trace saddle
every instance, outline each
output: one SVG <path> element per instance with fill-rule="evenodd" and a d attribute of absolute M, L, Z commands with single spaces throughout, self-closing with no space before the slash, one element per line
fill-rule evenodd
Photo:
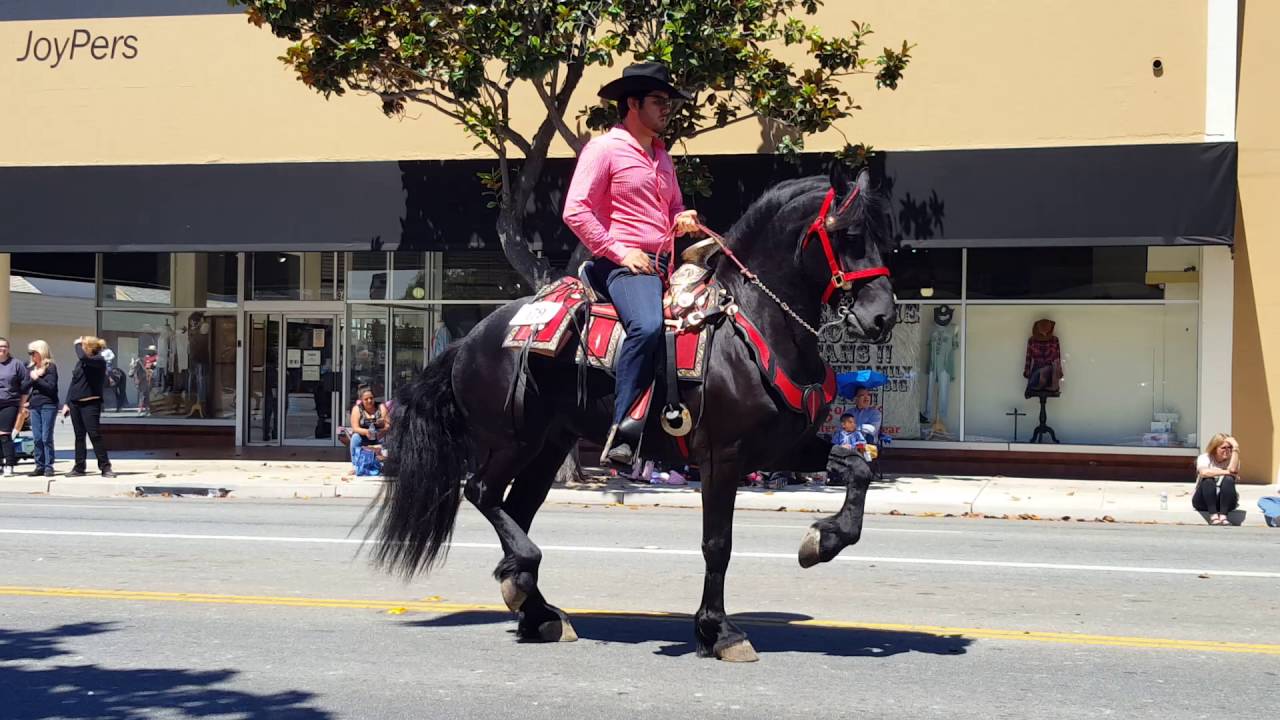
<path fill-rule="evenodd" d="M 614 305 L 602 299 L 589 280 L 591 265 L 590 260 L 581 266 L 576 277 L 565 277 L 543 288 L 511 321 L 503 346 L 551 357 L 567 356 L 570 337 L 578 336 L 579 342 L 573 353 L 574 361 L 584 369 L 595 369 L 613 373 L 616 369 L 619 349 L 626 335 L 623 323 Z M 692 420 L 686 407 L 680 401 L 679 382 L 700 382 L 704 377 L 711 334 L 703 331 L 730 308 L 731 301 L 723 289 L 711 283 L 711 270 L 699 264 L 685 263 L 671 275 L 663 299 L 667 363 L 659 372 L 665 382 L 665 400 L 661 424 L 668 434 L 681 438 L 692 430 Z M 638 399 L 617 431 L 637 445 L 650 415 L 658 377 Z"/>
<path fill-rule="evenodd" d="M 663 297 L 667 363 L 660 371 L 666 392 L 661 419 L 662 430 L 676 438 L 681 454 L 689 456 L 684 437 L 694 428 L 688 410 L 680 401 L 680 383 L 700 383 L 705 377 L 713 328 L 728 318 L 746 343 L 763 376 L 793 411 L 803 413 L 815 429 L 823 411 L 837 395 L 834 371 L 828 366 L 821 384 L 799 385 L 780 367 L 758 328 L 741 312 L 727 292 L 712 281 L 712 270 L 702 263 L 710 254 L 700 242 L 682 255 L 686 261 L 671 276 Z M 602 299 L 590 281 L 590 261 L 581 265 L 576 277 L 564 277 L 546 286 L 510 320 L 503 347 L 553 358 L 567 356 L 570 338 L 580 338 L 572 358 L 583 370 L 596 369 L 613 373 L 626 331 L 615 307 Z M 637 444 L 650 416 L 658 377 L 638 399 L 616 431 Z M 521 403 L 521 371 L 511 394 L 515 404 Z"/>

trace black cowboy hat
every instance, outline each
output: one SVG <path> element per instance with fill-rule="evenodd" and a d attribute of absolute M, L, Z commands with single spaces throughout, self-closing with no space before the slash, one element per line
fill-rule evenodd
<path fill-rule="evenodd" d="M 642 94 L 656 90 L 666 91 L 670 97 L 692 100 L 691 96 L 675 87 L 672 83 L 669 69 L 664 64 L 651 62 L 633 64 L 624 69 L 621 77 L 603 86 L 598 93 L 601 98 L 617 101 L 631 95 Z"/>

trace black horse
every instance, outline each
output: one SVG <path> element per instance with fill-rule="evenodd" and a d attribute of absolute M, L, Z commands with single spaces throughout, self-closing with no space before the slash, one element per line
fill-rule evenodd
<path fill-rule="evenodd" d="M 731 553 L 735 495 L 742 475 L 754 469 L 824 470 L 832 447 L 816 435 L 815 417 L 824 418 L 831 398 L 805 399 L 810 413 L 798 412 L 761 369 L 771 364 L 801 387 L 831 386 L 830 370 L 819 355 L 817 327 L 825 304 L 844 309 L 843 321 L 869 342 L 886 339 L 895 318 L 894 298 L 882 258 L 892 241 L 886 200 L 872 189 L 866 171 L 850 184 L 837 163 L 829 176 L 780 182 L 754 203 L 726 237 L 733 254 L 760 279 L 753 283 L 725 253 L 714 257 L 714 282 L 726 289 L 767 345 L 768 362 L 757 364 L 758 355 L 727 321 L 713 326 L 705 382 L 682 394 L 697 424 L 682 450 L 655 426 L 646 431 L 645 457 L 699 466 L 702 482 L 705 590 L 694 622 L 698 655 L 736 661 L 757 659 L 746 635 L 727 618 L 722 590 Z M 389 447 L 388 482 L 371 533 L 377 533 L 376 563 L 409 576 L 428 569 L 446 553 L 462 494 L 493 524 L 505 555 L 494 572 L 507 606 L 518 615 L 520 640 L 564 641 L 577 639 L 567 616 L 544 598 L 537 583 L 541 552 L 527 534 L 560 466 L 581 437 L 602 445 L 611 421 L 612 379 L 597 370 L 588 375 L 584 394 L 574 360 L 529 355 L 523 422 L 512 422 L 508 392 L 521 366 L 521 354 L 502 347 L 509 322 L 527 298 L 499 309 L 425 368 L 419 377 L 399 392 Z M 860 458 L 832 454 L 833 467 L 850 480 L 843 510 L 814 524 L 802 542 L 799 562 L 806 567 L 829 560 L 860 536 L 864 498 L 872 475 Z"/>

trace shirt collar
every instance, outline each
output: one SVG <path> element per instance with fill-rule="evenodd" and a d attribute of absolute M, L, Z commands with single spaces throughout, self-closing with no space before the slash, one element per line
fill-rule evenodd
<path fill-rule="evenodd" d="M 633 135 L 621 124 L 616 124 L 607 134 L 608 137 L 621 140 L 626 142 L 647 155 L 648 153 Z M 659 152 L 666 152 L 666 146 L 661 137 L 655 137 L 653 143 L 656 158 Z"/>

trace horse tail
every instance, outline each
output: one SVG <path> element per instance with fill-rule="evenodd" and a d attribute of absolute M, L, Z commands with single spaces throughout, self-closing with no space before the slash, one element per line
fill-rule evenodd
<path fill-rule="evenodd" d="M 388 455 L 383 471 L 387 479 L 380 494 L 381 503 L 369 535 L 377 534 L 377 547 L 373 554 L 374 563 L 385 570 L 409 577 L 429 569 L 446 556 L 462 496 L 461 486 L 465 479 L 469 459 L 465 420 L 456 400 L 452 379 L 459 346 L 455 344 L 430 363 L 417 378 L 398 391 L 387 443 Z"/>

